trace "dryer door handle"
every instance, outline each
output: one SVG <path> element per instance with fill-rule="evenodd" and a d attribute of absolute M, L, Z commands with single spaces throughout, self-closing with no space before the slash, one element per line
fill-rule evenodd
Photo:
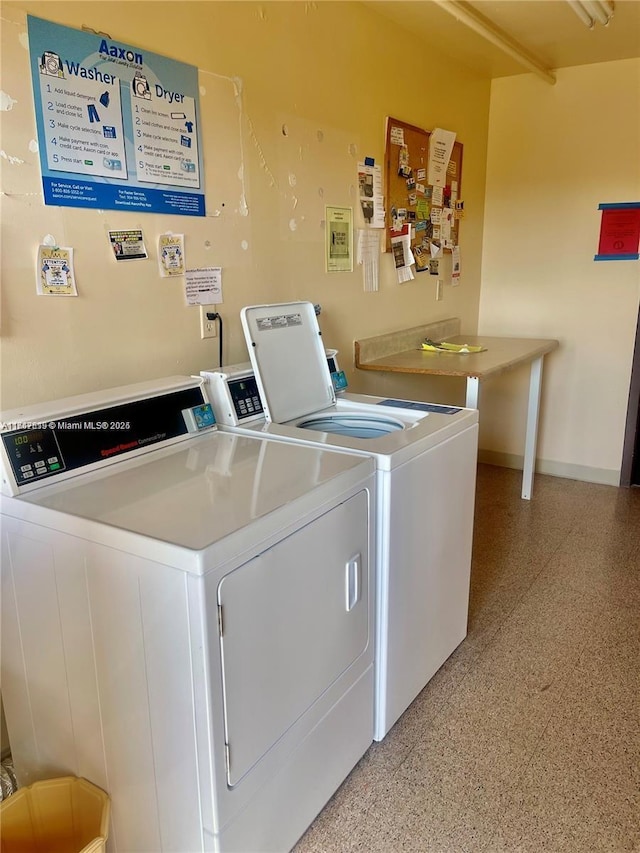
<path fill-rule="evenodd" d="M 347 612 L 352 610 L 360 598 L 361 592 L 361 555 L 359 552 L 347 562 L 345 568 L 345 585 L 346 599 L 345 603 Z"/>

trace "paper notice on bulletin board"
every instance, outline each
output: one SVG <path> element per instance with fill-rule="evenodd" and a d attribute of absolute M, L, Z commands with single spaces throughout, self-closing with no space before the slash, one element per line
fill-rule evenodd
<path fill-rule="evenodd" d="M 429 154 L 427 182 L 434 186 L 443 187 L 446 185 L 446 181 L 448 166 L 456 137 L 454 132 L 445 130 L 440 128 L 435 128 L 431 134 L 429 144 Z"/>

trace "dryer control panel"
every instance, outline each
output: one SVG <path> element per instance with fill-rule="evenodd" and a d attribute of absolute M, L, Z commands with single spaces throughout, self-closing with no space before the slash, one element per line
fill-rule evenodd
<path fill-rule="evenodd" d="M 168 444 L 216 426 L 214 414 L 200 384 L 185 378 L 181 388 L 163 389 L 155 393 L 142 391 L 141 397 L 107 401 L 110 392 L 105 392 L 104 405 L 94 404 L 100 395 L 84 395 L 69 399 L 70 406 L 45 404 L 20 411 L 2 414 L 0 454 L 2 461 L 2 489 L 4 493 L 17 494 L 47 483 L 108 464 L 124 455 L 136 455 L 159 445 Z"/>

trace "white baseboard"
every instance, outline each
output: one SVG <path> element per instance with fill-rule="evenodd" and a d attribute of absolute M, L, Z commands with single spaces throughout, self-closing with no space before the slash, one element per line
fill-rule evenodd
<path fill-rule="evenodd" d="M 552 476 L 600 484 L 616 486 L 620 486 L 620 470 L 595 468 L 567 463 L 536 459 L 535 473 L 546 474 Z M 480 449 L 478 455 L 479 462 L 509 468 L 523 470 L 523 456 L 520 455 Z"/>

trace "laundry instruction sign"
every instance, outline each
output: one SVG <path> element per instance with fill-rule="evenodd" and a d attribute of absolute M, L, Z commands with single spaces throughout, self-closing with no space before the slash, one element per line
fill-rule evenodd
<path fill-rule="evenodd" d="M 44 195 L 46 204 L 202 216 L 205 210 L 201 139 L 199 133 L 198 68 L 112 40 L 101 34 L 87 33 L 28 16 L 29 46 Z"/>

